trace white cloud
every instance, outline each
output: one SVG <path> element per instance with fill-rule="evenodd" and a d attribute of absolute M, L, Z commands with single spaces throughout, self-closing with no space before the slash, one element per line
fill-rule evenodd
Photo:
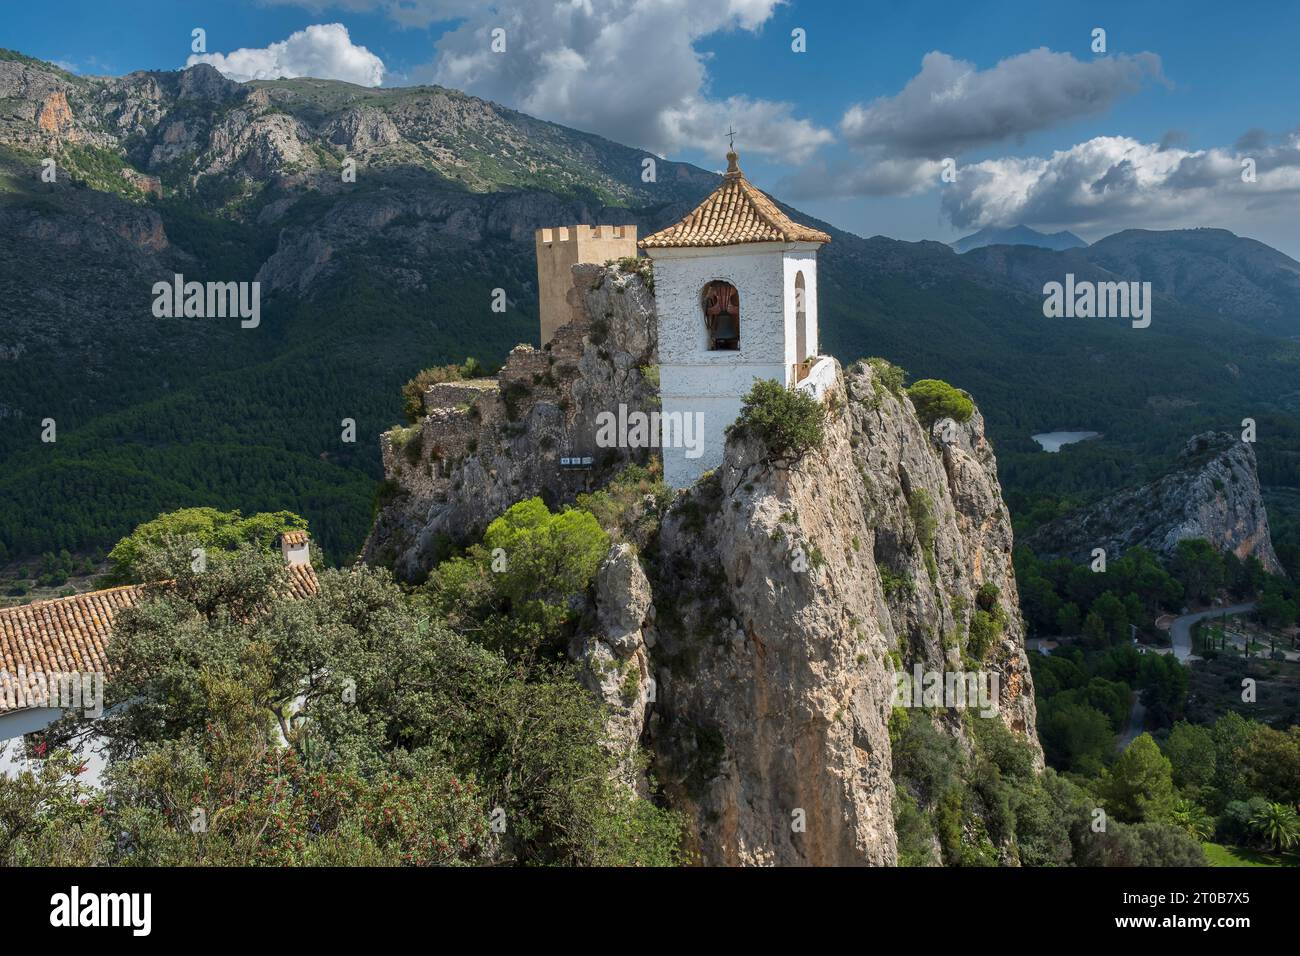
<path fill-rule="evenodd" d="M 1249 142 L 1259 147 L 1247 152 L 1222 148 L 1193 151 L 1124 137 L 1097 137 L 1046 157 L 1000 158 L 960 167 L 957 182 L 943 187 L 942 210 L 955 227 L 966 228 L 1025 223 L 1037 228 L 1112 231 L 1119 228 L 1215 225 L 1248 230 L 1261 221 L 1294 217 L 1295 200 L 1300 197 L 1300 134 L 1297 130 L 1270 146 L 1256 137 Z M 1243 161 L 1255 160 L 1255 182 L 1242 181 Z"/>
<path fill-rule="evenodd" d="M 840 131 L 853 156 L 831 167 L 809 166 L 785 182 L 792 199 L 861 196 L 913 196 L 939 185 L 942 161 L 974 148 L 1021 140 L 1027 134 L 1107 109 L 1120 97 L 1137 91 L 1147 79 L 1163 80 L 1159 57 L 1150 53 L 1111 56 L 1086 61 L 1042 48 L 1011 56 L 985 71 L 937 50 L 924 55 L 920 71 L 895 95 L 848 107 L 840 121 Z M 1015 160 L 1005 160 L 1001 180 L 1007 185 L 1015 181 Z"/>
<path fill-rule="evenodd" d="M 848 143 L 881 150 L 891 156 L 914 156 L 938 159 L 978 147 L 1009 141 L 1080 117 L 1105 111 L 1121 97 L 1138 91 L 1147 78 L 1161 78 L 1160 58 L 1154 54 L 1114 55 L 1081 62 L 1070 55 L 1039 48 L 1004 59 L 988 70 L 980 71 L 973 64 L 934 50 L 923 58 L 921 70 L 897 95 L 851 106 L 842 117 L 841 130 Z"/>
<path fill-rule="evenodd" d="M 738 146 L 743 145 L 745 152 L 765 155 L 797 165 L 805 162 L 819 147 L 833 141 L 833 133 L 806 120 L 793 117 L 793 104 L 736 96 L 720 101 L 692 97 L 679 107 L 668 106 L 662 110 L 659 125 L 668 142 L 679 144 L 702 144 L 706 147 L 724 142 L 722 132 L 732 123 L 738 131 Z"/>
<path fill-rule="evenodd" d="M 717 155 L 720 164 L 729 123 L 737 128 L 737 147 L 743 155 L 755 153 L 798 164 L 834 137 L 831 132 L 795 115 L 790 103 L 739 96 L 711 96 L 708 57 L 696 47 L 703 38 L 729 30 L 758 31 L 782 0 L 572 0 L 501 0 L 489 8 L 479 8 L 437 42 L 437 58 L 408 78 L 414 81 L 430 81 L 494 100 L 533 115 L 667 155 L 692 146 Z M 402 3 L 403 16 L 443 19 L 459 2 Z M 506 52 L 492 52 L 492 30 L 505 29 Z M 384 0 L 380 2 L 396 19 L 399 14 Z"/>
<path fill-rule="evenodd" d="M 895 197 L 913 196 L 929 190 L 939 183 L 943 165 L 940 161 L 909 158 L 860 158 L 856 161 L 845 161 L 830 165 L 815 162 L 782 182 L 778 191 L 791 199 L 847 198 L 856 196 Z"/>
<path fill-rule="evenodd" d="M 254 79 L 274 79 L 304 76 L 345 81 L 365 86 L 377 86 L 382 83 L 385 71 L 384 62 L 365 47 L 353 44 L 346 27 L 338 23 L 313 25 L 294 33 L 285 40 L 262 48 L 242 48 L 227 54 L 217 53 L 191 55 L 185 64 L 208 63 L 230 78 L 241 82 Z"/>

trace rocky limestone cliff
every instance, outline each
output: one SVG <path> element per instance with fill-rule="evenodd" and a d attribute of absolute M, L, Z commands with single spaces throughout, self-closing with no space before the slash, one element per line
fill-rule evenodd
<path fill-rule="evenodd" d="M 761 443 L 745 437 L 729 441 L 723 466 L 678 501 L 664 521 L 652 574 L 658 611 L 653 656 L 660 679 L 652 729 L 658 774 L 674 804 L 689 809 L 703 861 L 711 864 L 838 865 L 895 863 L 890 743 L 887 725 L 897 670 L 993 670 L 999 675 L 998 719 L 1035 743 L 1035 713 L 1012 564 L 1010 523 L 979 414 L 961 427 L 943 421 L 927 432 L 907 401 L 882 388 L 869 365 L 858 364 L 835 383 L 825 443 L 789 471 L 766 463 Z M 982 585 L 1002 624 L 991 646 L 976 647 L 969 629 Z M 948 729 L 965 740 L 960 717 Z M 792 827 L 795 812 L 802 811 L 804 831 Z"/>
<path fill-rule="evenodd" d="M 581 680 L 607 704 L 609 747 L 626 754 L 640 741 L 655 755 L 652 771 L 670 804 L 688 813 L 693 845 L 703 863 L 731 865 L 893 864 L 896 856 L 889 719 L 899 670 L 982 672 L 996 676 L 998 692 L 990 715 L 1037 746 L 1033 697 L 1011 560 L 1011 526 L 979 412 L 962 426 L 945 419 L 925 429 L 908 399 L 884 386 L 871 366 L 861 362 L 835 380 L 824 443 L 791 468 L 769 463 L 759 439 L 736 434 L 728 443 L 723 466 L 688 490 L 644 506 L 660 520 L 649 540 L 616 542 L 597 574 L 593 612 L 568 648 Z M 438 555 L 438 537 L 467 538 L 516 500 L 540 493 L 554 505 L 601 481 L 613 468 L 572 475 L 556 467 L 561 443 L 594 433 L 594 413 L 622 404 L 652 409 L 656 398 L 638 365 L 654 357 L 654 302 L 642 276 L 611 267 L 581 266 L 574 269 L 574 317 L 548 353 L 517 349 L 497 382 L 435 384 L 426 395 L 420 452 L 409 457 L 387 437 L 383 450 L 389 477 L 403 492 L 384 509 L 367 545 L 368 559 L 391 559 L 407 576 L 418 576 Z M 947 710 L 939 725 L 968 749 L 973 711 Z M 511 382 L 528 382 L 530 373 L 542 377 L 509 418 L 504 396 Z M 623 769 L 628 784 L 645 791 L 646 780 L 631 760 Z M 804 821 L 801 832 L 790 826 L 797 811 Z"/>
<path fill-rule="evenodd" d="M 1130 547 L 1141 546 L 1159 554 L 1171 555 L 1180 540 L 1204 538 L 1221 551 L 1230 551 L 1240 558 L 1255 556 L 1270 573 L 1283 573 L 1273 549 L 1266 510 L 1262 501 L 1253 446 L 1226 432 L 1208 432 L 1189 439 L 1170 472 L 1151 484 L 1117 493 L 1053 521 L 1034 533 L 1027 542 L 1038 553 L 1050 556 L 1062 555 L 1081 561 L 1090 559 L 1093 548 L 1103 548 L 1111 559 Z"/>
<path fill-rule="evenodd" d="M 571 644 L 568 654 L 576 664 L 578 679 L 604 703 L 606 710 L 605 732 L 606 746 L 621 757 L 620 774 L 624 783 L 642 795 L 649 795 L 648 781 L 632 756 L 641 740 L 657 686 L 651 652 L 655 612 L 652 590 L 634 545 L 621 541 L 614 545 L 599 570 L 596 585 L 596 627 L 578 632 Z"/>
<path fill-rule="evenodd" d="M 389 431 L 382 439 L 382 452 L 391 500 L 383 508 L 363 552 L 363 559 L 392 565 L 397 573 L 412 580 L 424 576 L 450 545 L 477 536 L 489 522 L 516 501 L 539 495 L 551 506 L 573 501 L 578 493 L 600 488 L 628 461 L 645 461 L 647 449 L 596 448 L 597 416 L 625 405 L 629 412 L 657 409 L 657 389 L 645 376 L 657 361 L 653 300 L 644 275 L 638 272 L 583 264 L 573 269 L 574 285 L 568 296 L 575 315 L 543 350 L 517 346 L 495 379 L 435 384 L 423 396 L 427 414 L 413 429 Z M 572 457 L 589 461 L 575 467 L 561 462 Z"/>

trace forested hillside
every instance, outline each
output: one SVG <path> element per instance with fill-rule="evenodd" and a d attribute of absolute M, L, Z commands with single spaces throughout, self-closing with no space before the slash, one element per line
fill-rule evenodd
<path fill-rule="evenodd" d="M 668 224 L 714 186 L 713 173 L 658 159 L 654 181 L 643 180 L 645 153 L 441 88 L 371 89 L 315 79 L 233 84 L 208 67 L 103 80 L 77 77 L 15 53 L 0 56 L 0 562 L 58 551 L 101 552 L 142 520 L 187 505 L 301 513 L 332 561 L 350 561 L 369 527 L 379 471 L 378 435 L 401 417 L 399 386 L 420 369 L 474 356 L 491 367 L 517 342 L 537 341 L 533 229 L 572 222 L 635 222 L 643 231 Z M 1285 336 L 1300 308 L 1291 259 L 1231 234 L 1133 233 L 1070 252 L 993 246 L 960 256 L 942 244 L 859 238 L 820 223 L 834 238 L 821 255 L 822 339 L 839 359 L 886 355 L 917 377 L 942 377 L 972 392 L 984 410 L 1014 515 L 1049 517 L 1065 505 L 1155 476 L 1191 433 L 1257 420 L 1260 481 L 1283 526 L 1300 479 L 1300 346 Z M 1155 319 L 1148 330 L 1109 320 L 1046 319 L 1030 279 L 1065 273 L 1078 260 L 1086 268 L 1126 270 L 1135 262 L 1156 286 Z M 256 330 L 230 320 L 153 318 L 151 285 L 176 273 L 200 280 L 261 282 L 263 314 Z M 1210 285 L 1158 274 L 1170 251 L 1198 243 L 1203 260 L 1223 263 Z M 1104 438 L 1045 456 L 1029 434 L 1060 427 L 1101 431 Z M 57 162 L 57 182 L 41 180 L 42 158 Z M 40 440 L 47 418 L 57 425 L 57 442 Z M 490 308 L 496 288 L 507 296 L 504 314 Z M 355 442 L 344 441 L 344 419 L 356 420 Z M 356 161 L 355 183 L 343 176 L 347 160 Z"/>

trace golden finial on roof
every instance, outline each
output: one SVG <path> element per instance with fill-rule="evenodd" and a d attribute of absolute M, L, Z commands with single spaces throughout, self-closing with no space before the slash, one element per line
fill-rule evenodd
<path fill-rule="evenodd" d="M 792 220 L 767 196 L 751 184 L 741 171 L 733 139 L 726 154 L 728 165 L 721 184 L 694 209 L 678 222 L 642 239 L 638 244 L 643 249 L 678 248 L 698 248 L 764 242 L 798 242 L 824 244 L 832 240 L 828 234 Z M 734 130 L 728 129 L 726 135 L 734 138 Z"/>

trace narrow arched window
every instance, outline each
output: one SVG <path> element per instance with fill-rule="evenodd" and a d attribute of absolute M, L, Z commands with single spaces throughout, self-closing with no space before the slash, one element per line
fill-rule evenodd
<path fill-rule="evenodd" d="M 805 280 L 803 271 L 796 272 L 795 287 L 796 333 L 796 360 L 801 363 L 809 357 Z"/>
<path fill-rule="evenodd" d="M 707 284 L 702 292 L 701 303 L 705 321 L 707 348 L 711 350 L 738 350 L 740 325 L 738 292 L 734 285 L 725 281 L 717 280 Z"/>

